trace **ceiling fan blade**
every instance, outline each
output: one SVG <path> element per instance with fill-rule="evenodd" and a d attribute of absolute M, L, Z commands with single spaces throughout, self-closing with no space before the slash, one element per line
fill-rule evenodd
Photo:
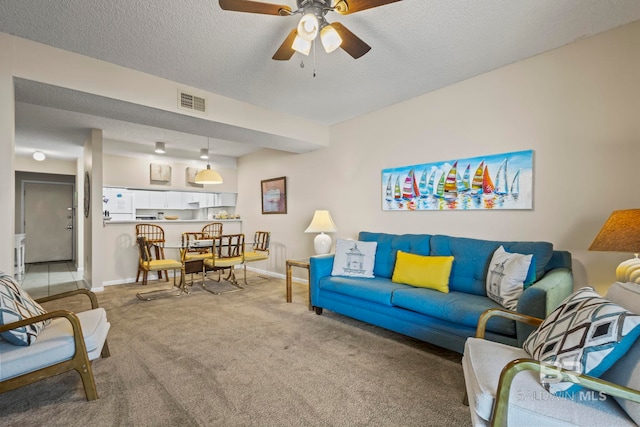
<path fill-rule="evenodd" d="M 372 48 L 359 38 L 344 26 L 341 23 L 335 22 L 330 24 L 338 33 L 342 39 L 342 43 L 340 47 L 344 50 L 355 59 L 359 58 L 368 52 Z"/>
<path fill-rule="evenodd" d="M 343 15 L 349 14 L 372 8 L 377 7 L 396 2 L 402 0 L 339 0 L 335 2 L 335 11 Z"/>
<path fill-rule="evenodd" d="M 295 51 L 292 47 L 293 42 L 297 34 L 297 30 L 295 27 L 289 34 L 276 52 L 271 59 L 278 60 L 288 60 L 294 55 Z"/>
<path fill-rule="evenodd" d="M 290 15 L 292 10 L 289 6 L 245 0 L 219 0 L 219 5 L 223 10 L 243 12 L 264 14 L 286 16 Z"/>

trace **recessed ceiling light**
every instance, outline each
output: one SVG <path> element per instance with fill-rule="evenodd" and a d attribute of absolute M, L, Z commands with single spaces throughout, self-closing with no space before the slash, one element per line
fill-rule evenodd
<path fill-rule="evenodd" d="M 155 152 L 159 154 L 163 154 L 166 153 L 165 147 L 165 143 L 163 142 L 156 142 L 155 148 Z"/>
<path fill-rule="evenodd" d="M 40 151 L 35 151 L 33 154 L 33 158 L 37 161 L 41 161 L 45 160 L 46 157 L 44 153 Z"/>

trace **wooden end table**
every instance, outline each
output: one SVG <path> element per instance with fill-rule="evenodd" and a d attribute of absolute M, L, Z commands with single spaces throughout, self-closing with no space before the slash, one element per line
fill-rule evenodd
<path fill-rule="evenodd" d="M 296 260 L 294 259 L 286 260 L 286 303 L 292 303 L 292 267 L 303 268 L 307 270 L 307 274 L 308 282 L 310 279 L 309 273 L 310 263 L 308 258 Z M 310 292 L 308 298 L 308 309 L 312 311 L 311 303 Z"/>

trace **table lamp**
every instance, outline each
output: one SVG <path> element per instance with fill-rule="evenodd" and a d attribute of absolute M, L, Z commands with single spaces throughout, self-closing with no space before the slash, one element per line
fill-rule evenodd
<path fill-rule="evenodd" d="M 336 232 L 337 229 L 328 210 L 316 210 L 312 220 L 305 233 L 320 233 L 314 239 L 314 248 L 316 255 L 326 254 L 330 253 L 332 241 L 330 236 L 324 233 L 329 233 Z"/>
<path fill-rule="evenodd" d="M 640 259 L 637 257 L 640 252 L 640 209 L 614 210 L 590 246 L 588 250 L 603 251 L 626 252 L 634 253 L 636 257 L 623 262 L 616 268 L 616 280 L 619 282 L 632 282 L 640 285 Z"/>

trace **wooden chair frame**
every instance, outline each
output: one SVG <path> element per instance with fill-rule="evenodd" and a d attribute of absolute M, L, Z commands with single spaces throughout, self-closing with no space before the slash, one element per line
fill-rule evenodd
<path fill-rule="evenodd" d="M 165 259 L 164 249 L 165 237 L 164 229 L 162 227 L 155 224 L 141 223 L 143 224 L 136 224 L 136 238 L 142 236 L 146 238 L 148 243 L 154 245 L 155 255 L 156 259 Z M 136 278 L 136 284 L 139 280 L 140 272 L 144 272 L 139 264 L 138 270 Z M 164 269 L 164 273 L 168 282 L 168 271 Z M 158 271 L 158 279 L 162 278 L 162 271 Z M 144 280 L 144 284 L 146 284 L 146 280 Z"/>
<path fill-rule="evenodd" d="M 0 394 L 71 370 L 76 370 L 81 377 L 87 400 L 94 400 L 98 398 L 97 390 L 89 358 L 84 340 L 80 321 L 75 314 L 67 310 L 55 310 L 27 319 L 0 326 L 0 332 L 6 331 L 49 319 L 60 318 L 65 318 L 70 322 L 73 332 L 75 352 L 71 359 L 64 361 L 0 382 Z M 94 293 L 84 288 L 38 299 L 38 304 L 77 295 L 88 295 L 93 310 L 99 307 L 97 299 Z M 106 338 L 101 353 L 102 359 L 111 356 Z"/>
<path fill-rule="evenodd" d="M 540 373 L 542 371 L 546 374 L 552 374 L 558 377 L 563 382 L 570 382 L 592 390 L 635 402 L 640 404 L 640 391 L 622 386 L 597 378 L 567 370 L 543 363 L 533 359 L 516 359 L 508 363 L 503 369 L 500 376 L 491 418 L 491 426 L 507 427 L 509 402 L 513 380 L 518 373 L 529 370 Z M 475 337 L 484 339 L 487 322 L 491 317 L 498 316 L 525 323 L 534 326 L 539 326 L 544 320 L 515 312 L 501 309 L 489 309 L 482 314 L 479 320 Z M 468 405 L 468 399 L 465 393 L 464 403 Z"/>
<path fill-rule="evenodd" d="M 265 260 L 268 260 L 270 255 L 270 232 L 266 231 L 256 231 L 254 235 L 254 240 L 252 244 L 252 250 L 249 252 L 245 252 L 244 265 L 244 281 L 245 285 L 250 285 L 247 281 L 247 263 Z M 260 279 L 254 281 L 250 284 L 254 284 L 263 281 L 267 281 L 271 278 L 267 276 L 259 276 Z"/>
<path fill-rule="evenodd" d="M 203 239 L 209 239 L 221 236 L 223 233 L 223 223 L 219 222 L 213 222 L 207 224 L 203 226 L 202 231 L 203 235 Z"/>
<path fill-rule="evenodd" d="M 235 266 L 240 265 L 244 263 L 244 234 L 233 234 L 229 235 L 223 235 L 215 238 L 211 251 L 215 256 L 203 261 L 203 271 L 205 278 L 208 271 L 220 272 L 227 269 L 229 272 L 225 280 L 236 288 L 228 292 L 243 290 L 244 288 L 239 284 L 235 275 Z M 227 293 L 225 292 L 217 292 L 207 289 L 205 285 L 205 281 L 203 278 L 202 287 L 209 292 L 216 294 Z M 221 281 L 219 273 L 217 281 Z"/>

